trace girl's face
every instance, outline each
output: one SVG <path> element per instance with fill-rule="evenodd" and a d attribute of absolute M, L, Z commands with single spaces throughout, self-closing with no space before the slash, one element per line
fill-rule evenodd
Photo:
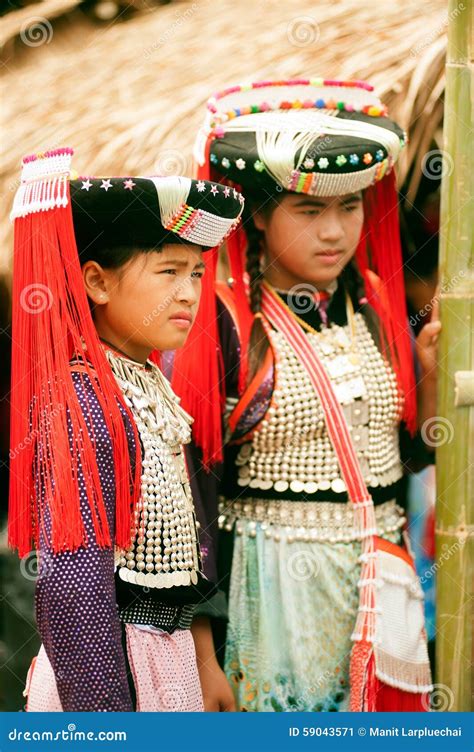
<path fill-rule="evenodd" d="M 323 290 L 336 279 L 355 253 L 362 230 L 363 220 L 362 193 L 357 193 L 342 196 L 323 198 L 291 193 L 285 195 L 270 215 L 258 213 L 254 216 L 256 227 L 263 231 L 265 256 L 264 275 L 275 286 L 286 290 L 305 283 Z"/>
<path fill-rule="evenodd" d="M 87 261 L 82 270 L 87 294 L 94 304 L 94 320 L 99 336 L 125 353 L 135 361 L 145 362 L 152 350 L 172 350 L 183 346 L 190 330 L 198 309 L 201 291 L 201 281 L 204 271 L 201 247 L 194 245 L 167 244 L 158 251 L 139 253 L 118 269 L 104 269 L 95 261 Z"/>

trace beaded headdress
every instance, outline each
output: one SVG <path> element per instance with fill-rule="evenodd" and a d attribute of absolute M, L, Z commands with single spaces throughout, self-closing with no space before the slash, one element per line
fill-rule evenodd
<path fill-rule="evenodd" d="M 206 160 L 206 143 L 210 140 L 209 161 L 215 172 L 252 192 L 283 190 L 321 196 L 341 195 L 362 190 L 383 178 L 396 161 L 406 139 L 403 130 L 387 116 L 387 110 L 374 93 L 371 85 L 360 81 L 348 82 L 320 79 L 307 80 L 260 82 L 245 86 L 235 86 L 218 93 L 208 100 L 206 118 L 196 143 L 195 158 L 201 167 Z"/>
<path fill-rule="evenodd" d="M 122 412 L 129 412 L 102 348 L 92 318 L 81 274 L 80 255 L 82 249 L 114 248 L 157 249 L 166 242 L 190 243 L 213 249 L 205 257 L 213 275 L 216 248 L 238 222 L 244 202 L 239 192 L 207 181 L 176 177 L 151 177 L 74 178 L 71 169 L 72 149 L 63 148 L 24 158 L 20 184 L 11 215 L 15 222 L 12 328 L 11 476 L 9 522 L 9 541 L 24 556 L 40 538 L 40 525 L 49 524 L 53 551 L 74 550 L 88 543 L 80 508 L 78 477 L 83 476 L 98 546 L 128 546 L 134 508 L 140 492 L 140 457 L 132 468 Z M 111 537 L 102 495 L 91 418 L 80 407 L 70 368 L 71 357 L 86 350 L 84 369 L 100 404 L 113 449 L 116 491 L 115 537 Z"/>

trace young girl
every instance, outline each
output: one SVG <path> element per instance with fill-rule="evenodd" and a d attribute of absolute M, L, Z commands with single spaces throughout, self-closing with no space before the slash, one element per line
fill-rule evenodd
<path fill-rule="evenodd" d="M 181 347 L 186 339 L 198 309 L 204 265 L 202 251 L 217 247 L 238 221 L 244 199 L 238 194 L 224 195 L 221 185 L 184 178 L 71 178 L 71 150 L 62 149 L 26 158 L 12 214 L 15 221 L 12 412 L 11 445 L 13 451 L 9 530 L 10 542 L 23 557 L 35 545 L 39 559 L 36 612 L 42 647 L 30 670 L 27 690 L 29 711 L 199 711 L 205 709 L 226 709 L 232 705 L 227 683 L 213 656 L 208 626 L 200 619 L 191 629 L 195 605 L 211 596 L 213 587 L 203 570 L 192 499 L 182 446 L 189 441 L 192 419 L 184 412 L 156 362 L 155 351 Z M 198 664 L 205 666 L 200 684 Z"/>
<path fill-rule="evenodd" d="M 224 665 L 241 711 L 425 710 L 431 683 L 419 589 L 409 554 L 400 545 L 405 516 L 398 497 L 404 462 L 400 456 L 399 433 L 401 419 L 413 435 L 416 430 L 416 394 L 401 272 L 396 193 L 392 170 L 406 138 L 366 83 L 318 80 L 264 82 L 228 89 L 209 99 L 207 120 L 196 145 L 201 176 L 218 175 L 229 186 L 241 186 L 247 201 L 242 231 L 227 242 L 233 280 L 218 286 L 219 334 L 224 368 L 225 404 L 223 445 L 218 422 L 214 427 L 215 445 L 203 448 L 204 425 L 208 432 L 213 415 L 199 414 L 195 434 L 204 465 L 223 457 L 220 514 L 220 575 L 228 590 L 228 621 Z M 416 346 L 423 374 L 418 385 L 418 425 L 435 413 L 434 350 L 440 322 L 432 322 L 421 333 Z M 176 355 L 173 384 L 189 409 L 195 406 L 193 363 L 186 359 L 186 348 L 198 347 L 199 328 L 195 329 L 184 351 Z M 209 524 L 218 513 L 211 505 L 214 477 L 202 475 L 200 482 Z M 199 387 L 218 398 L 218 387 L 201 381 Z M 405 431 L 405 443 L 420 444 Z"/>

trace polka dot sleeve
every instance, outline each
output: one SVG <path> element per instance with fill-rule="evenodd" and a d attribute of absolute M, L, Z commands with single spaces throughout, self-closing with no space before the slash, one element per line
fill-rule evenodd
<path fill-rule="evenodd" d="M 63 711 L 133 711 L 127 678 L 125 658 L 122 646 L 121 630 L 116 603 L 114 579 L 114 549 L 100 549 L 96 543 L 83 478 L 79 477 L 82 513 L 89 540 L 88 546 L 73 553 L 67 552 L 53 555 L 48 542 L 50 527 L 45 513 L 44 532 L 40 546 L 40 566 L 36 592 L 36 615 L 39 632 L 47 654 L 53 668 Z M 92 422 L 97 441 L 99 456 L 98 465 L 110 529 L 114 531 L 115 491 L 114 471 L 111 441 L 106 429 L 102 411 L 88 377 L 83 374 L 72 373 L 76 391 L 88 425 Z M 130 445 L 133 450 L 133 435 L 131 426 L 126 426 Z M 86 399 L 92 412 L 89 419 L 86 405 Z"/>

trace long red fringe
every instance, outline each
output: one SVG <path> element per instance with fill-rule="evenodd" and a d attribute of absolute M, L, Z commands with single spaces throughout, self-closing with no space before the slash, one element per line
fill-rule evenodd
<path fill-rule="evenodd" d="M 355 712 L 425 712 L 429 710 L 429 695 L 425 693 L 412 693 L 385 684 L 376 677 L 375 668 L 375 658 L 372 645 L 366 641 L 354 642 L 351 655 L 350 676 L 351 693 L 350 698 L 350 711 Z"/>
<path fill-rule="evenodd" d="M 410 433 L 415 434 L 417 426 L 417 409 L 413 354 L 409 332 L 408 316 L 406 306 L 398 211 L 398 198 L 394 171 L 364 191 L 364 226 L 356 256 L 359 268 L 365 280 L 367 298 L 378 314 L 382 329 L 381 342 L 387 342 L 389 349 L 389 356 L 396 374 L 398 386 L 404 400 L 403 418 Z M 376 274 L 380 283 L 377 290 L 373 284 L 374 277 L 370 274 L 370 270 Z"/>
<path fill-rule="evenodd" d="M 51 520 L 51 543 L 54 552 L 73 551 L 88 544 L 81 514 L 78 477 L 82 474 L 92 515 L 95 536 L 99 546 L 128 546 L 130 539 L 134 508 L 140 493 L 141 460 L 139 451 L 132 471 L 125 428 L 119 405 L 129 414 L 135 434 L 136 447 L 140 446 L 135 424 L 103 352 L 92 318 L 83 282 L 74 234 L 70 202 L 67 207 L 34 214 L 15 220 L 12 339 L 11 468 L 10 481 L 9 542 L 23 557 L 38 543 L 40 525 L 44 525 L 46 506 Z M 93 369 L 85 359 L 84 364 L 101 407 L 112 442 L 115 473 L 116 502 L 115 535 L 109 530 L 99 477 L 96 437 L 90 433 L 74 387 L 69 362 L 74 353 L 82 353 L 86 350 Z"/>

